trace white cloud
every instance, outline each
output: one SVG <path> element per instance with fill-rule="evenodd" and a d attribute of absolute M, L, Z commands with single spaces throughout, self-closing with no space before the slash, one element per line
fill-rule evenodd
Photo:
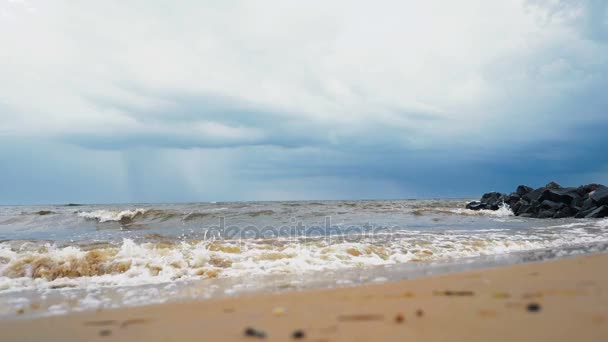
<path fill-rule="evenodd" d="M 22 136 L 72 137 L 95 136 L 97 142 L 122 133 L 147 131 L 143 144 L 157 139 L 160 145 L 171 132 L 188 135 L 206 134 L 210 139 L 191 139 L 193 146 L 211 141 L 215 147 L 226 134 L 226 145 L 274 142 L 266 139 L 300 122 L 329 144 L 364 137 L 372 141 L 381 133 L 369 129 L 401 129 L 409 135 L 405 140 L 395 137 L 395 143 L 426 148 L 438 142 L 465 140 L 505 118 L 531 118 L 530 109 L 508 105 L 534 102 L 539 95 L 550 98 L 591 85 L 598 70 L 606 70 L 606 44 L 586 39 L 589 26 L 598 31 L 598 24 L 590 24 L 584 1 L 565 11 L 565 5 L 556 2 L 418 1 L 388 1 L 373 4 L 365 1 L 308 2 L 290 1 L 204 3 L 197 1 L 179 3 L 106 1 L 93 3 L 60 1 L 21 1 L 2 3 L 0 25 L 0 101 L 5 109 L 0 114 L 5 131 Z M 252 127 L 223 122 L 220 114 L 210 121 L 203 101 L 198 115 L 191 115 L 189 124 L 171 122 L 171 111 L 183 96 L 230 99 L 255 109 L 258 118 L 270 112 L 281 120 Z M 146 119 L 145 112 L 167 110 L 162 123 Z M 117 140 L 134 142 L 138 135 Z"/>

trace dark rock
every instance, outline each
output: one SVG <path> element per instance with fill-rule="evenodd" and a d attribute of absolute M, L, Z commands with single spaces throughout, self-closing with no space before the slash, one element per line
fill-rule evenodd
<path fill-rule="evenodd" d="M 519 185 L 516 190 L 517 195 L 521 197 L 533 191 L 534 189 L 528 186 L 523 185 Z"/>
<path fill-rule="evenodd" d="M 595 190 L 590 193 L 589 196 L 597 206 L 607 205 L 608 203 L 608 187 L 602 186 L 600 186 Z"/>
<path fill-rule="evenodd" d="M 570 206 L 577 209 L 577 210 L 581 210 L 582 207 L 585 200 L 586 199 L 579 195 L 579 197 L 575 198 L 570 204 Z"/>
<path fill-rule="evenodd" d="M 594 202 L 591 198 L 587 198 L 587 199 L 583 201 L 583 203 L 581 207 L 581 211 L 586 211 L 590 209 L 593 209 L 597 207 Z"/>
<path fill-rule="evenodd" d="M 472 202 L 471 202 L 466 205 L 466 209 L 473 210 L 479 210 L 484 209 L 486 208 L 486 204 L 484 204 L 478 201 L 474 201 Z"/>
<path fill-rule="evenodd" d="M 559 210 L 564 208 L 566 205 L 562 203 L 559 203 L 547 200 L 545 200 L 538 206 L 539 210 L 537 218 L 551 218 L 555 216 Z"/>
<path fill-rule="evenodd" d="M 527 204 L 524 201 L 520 200 L 519 201 L 511 205 L 510 206 L 515 215 L 519 215 L 518 214 L 520 211 L 522 206 Z"/>
<path fill-rule="evenodd" d="M 538 213 L 540 203 L 537 201 L 531 201 L 533 202 L 527 204 L 523 204 L 518 211 L 517 215 L 521 216 L 521 214 L 531 214 L 531 216 L 536 216 L 534 215 Z"/>
<path fill-rule="evenodd" d="M 590 192 L 594 191 L 600 187 L 602 186 L 598 184 L 586 184 L 588 185 L 579 186 L 581 187 L 577 188 L 577 191 L 581 197 L 587 197 Z"/>
<path fill-rule="evenodd" d="M 567 188 L 553 189 L 547 188 L 541 195 L 538 200 L 541 202 L 545 200 L 550 200 L 555 202 L 562 203 L 569 205 L 575 200 L 580 198 L 576 188 Z"/>
<path fill-rule="evenodd" d="M 506 195 L 496 192 L 490 192 L 492 193 L 487 193 L 483 195 L 481 199 L 481 203 L 483 203 L 489 206 L 497 205 L 503 202 Z"/>
<path fill-rule="evenodd" d="M 576 216 L 577 212 L 575 209 L 566 206 L 561 209 L 560 209 L 554 214 L 553 218 L 564 218 Z"/>
<path fill-rule="evenodd" d="M 574 217 L 577 218 L 584 218 L 589 214 L 595 210 L 598 209 L 594 207 L 589 209 L 579 211 Z"/>
<path fill-rule="evenodd" d="M 483 195 L 480 201 L 471 202 L 466 205 L 466 209 L 477 210 L 483 209 L 496 210 L 504 205 L 508 205 L 515 215 L 523 217 L 546 218 L 563 218 L 567 217 L 586 218 L 595 218 L 608 217 L 608 187 L 597 184 L 589 184 L 578 187 L 563 187 L 555 182 L 551 182 L 544 187 L 533 189 L 524 185 L 518 186 L 515 192 L 508 195 L 497 192 L 490 192 Z"/>
<path fill-rule="evenodd" d="M 521 198 L 516 192 L 513 193 L 506 197 L 505 203 L 512 207 L 518 202 L 519 202 Z"/>
<path fill-rule="evenodd" d="M 553 218 L 555 215 L 557 211 L 554 209 L 545 209 L 547 210 L 542 210 L 538 213 L 537 218 Z"/>
<path fill-rule="evenodd" d="M 503 194 L 496 192 L 490 192 L 488 193 L 484 193 L 486 194 L 482 195 L 481 202 L 486 202 L 492 199 L 494 199 L 499 197 Z"/>
<path fill-rule="evenodd" d="M 547 188 L 541 188 L 534 190 L 527 194 L 522 197 L 523 198 L 529 202 L 536 201 L 538 201 L 541 196 L 546 189 Z"/>
<path fill-rule="evenodd" d="M 585 216 L 585 218 L 601 218 L 608 217 L 608 206 L 604 205 L 604 206 L 599 207 L 594 210 Z"/>
<path fill-rule="evenodd" d="M 564 208 L 566 205 L 563 203 L 559 203 L 548 200 L 543 200 L 545 201 L 541 202 L 540 207 L 541 209 L 550 210 L 558 210 Z"/>

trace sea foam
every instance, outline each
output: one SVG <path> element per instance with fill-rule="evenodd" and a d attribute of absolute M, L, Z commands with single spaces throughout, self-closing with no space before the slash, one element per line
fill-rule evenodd
<path fill-rule="evenodd" d="M 90 212 L 79 212 L 78 216 L 83 218 L 95 220 L 99 222 L 122 221 L 126 219 L 131 220 L 138 216 L 141 216 L 145 214 L 147 210 L 139 208 L 138 209 L 118 211 L 104 210 L 97 210 Z"/>

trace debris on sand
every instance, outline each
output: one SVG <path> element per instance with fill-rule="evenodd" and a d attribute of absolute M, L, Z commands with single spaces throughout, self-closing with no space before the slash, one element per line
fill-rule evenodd
<path fill-rule="evenodd" d="M 541 308 L 540 304 L 536 303 L 531 303 L 527 305 L 527 311 L 530 312 L 538 312 L 542 309 Z"/>
<path fill-rule="evenodd" d="M 471 291 L 455 291 L 447 290 L 445 291 L 435 291 L 432 293 L 436 296 L 473 296 L 475 292 Z"/>
<path fill-rule="evenodd" d="M 281 316 L 285 315 L 286 311 L 286 309 L 282 307 L 275 307 L 272 311 L 273 315 L 277 316 Z"/>
<path fill-rule="evenodd" d="M 252 337 L 260 338 L 264 338 L 266 337 L 266 333 L 263 331 L 256 329 L 255 329 L 251 327 L 247 327 L 244 332 L 245 336 Z"/>
<path fill-rule="evenodd" d="M 305 337 L 305 334 L 303 330 L 295 330 L 292 335 L 293 339 L 301 339 Z"/>
<path fill-rule="evenodd" d="M 405 321 L 405 318 L 403 314 L 400 313 L 395 316 L 395 322 L 397 323 L 401 323 Z"/>
<path fill-rule="evenodd" d="M 502 292 L 497 292 L 499 293 L 494 293 L 493 297 L 497 299 L 507 299 L 511 297 L 512 296 L 508 293 Z"/>
<path fill-rule="evenodd" d="M 366 321 L 383 320 L 384 316 L 383 315 L 375 314 L 356 314 L 352 315 L 344 315 L 338 316 L 338 320 L 341 321 Z"/>
<path fill-rule="evenodd" d="M 99 333 L 100 336 L 105 337 L 110 336 L 112 334 L 112 330 L 106 329 L 102 330 L 100 330 Z"/>

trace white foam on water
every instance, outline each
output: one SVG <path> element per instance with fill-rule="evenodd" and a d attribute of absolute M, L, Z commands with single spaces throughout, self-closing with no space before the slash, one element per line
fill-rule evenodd
<path fill-rule="evenodd" d="M 598 221 L 594 224 L 598 227 L 603 228 L 608 228 L 608 218 L 604 218 L 599 221 Z"/>
<path fill-rule="evenodd" d="M 169 283 L 179 280 L 214 278 L 245 277 L 255 275 L 284 274 L 301 274 L 305 272 L 334 270 L 425 261 L 432 261 L 500 254 L 548 248 L 559 248 L 574 245 L 608 241 L 608 219 L 586 223 L 588 227 L 577 224 L 569 224 L 517 231 L 495 230 L 464 231 L 450 230 L 438 233 L 427 231 L 400 231 L 373 237 L 364 237 L 358 241 L 333 239 L 282 240 L 204 241 L 178 242 L 172 244 L 140 243 L 125 238 L 121 245 L 90 250 L 84 250 L 74 246 L 63 247 L 47 244 L 34 248 L 25 244 L 20 248 L 14 248 L 8 243 L 0 243 L 0 293 L 28 290 L 54 291 L 58 289 L 81 289 L 92 290 L 105 287 L 132 286 L 150 284 Z M 91 305 L 95 302 L 90 298 Z"/>
<path fill-rule="evenodd" d="M 480 210 L 472 210 L 464 208 L 456 207 L 458 208 L 450 207 L 434 207 L 423 209 L 417 209 L 413 211 L 426 211 L 431 213 L 435 213 L 442 214 L 449 213 L 458 215 L 475 216 L 487 216 L 499 218 L 509 218 L 515 216 L 509 205 L 502 203 L 497 210 L 488 210 L 484 209 Z"/>
<path fill-rule="evenodd" d="M 483 215 L 496 217 L 501 218 L 509 217 L 514 216 L 514 214 L 509 205 L 503 202 L 499 207 L 498 210 L 488 210 L 484 209 L 476 211 L 467 209 L 458 209 L 460 214 L 477 215 Z"/>
<path fill-rule="evenodd" d="M 96 220 L 101 223 L 105 222 L 116 221 L 120 221 L 126 218 L 128 219 L 132 219 L 138 216 L 145 214 L 147 210 L 145 209 L 138 208 L 131 210 L 116 211 L 108 210 L 97 210 L 89 212 L 79 212 L 78 216 L 83 218 Z"/>

